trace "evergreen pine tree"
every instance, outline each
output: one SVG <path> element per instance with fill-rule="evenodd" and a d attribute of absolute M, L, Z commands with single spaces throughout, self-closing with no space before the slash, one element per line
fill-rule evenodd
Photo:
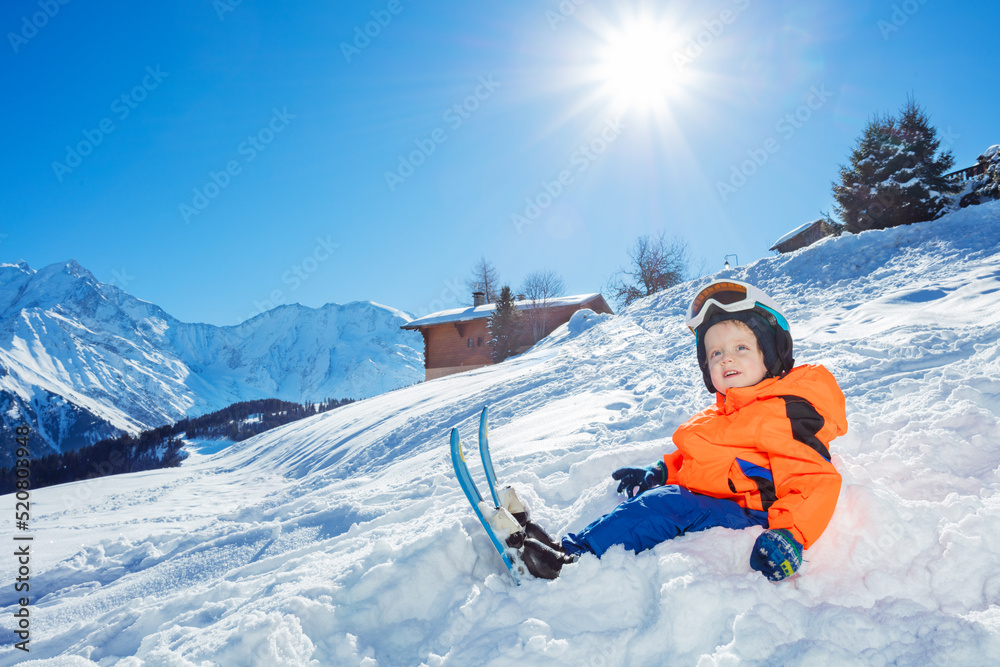
<path fill-rule="evenodd" d="M 903 107 L 898 118 L 890 115 L 876 116 L 869 121 L 851 156 L 850 166 L 840 166 L 840 183 L 833 186 L 835 210 L 850 232 L 855 233 L 870 229 L 880 229 L 935 219 L 944 213 L 956 188 L 943 177 L 954 163 L 950 150 L 939 155 L 940 142 L 926 114 L 911 97 Z"/>
<path fill-rule="evenodd" d="M 494 362 L 498 363 L 513 355 L 516 351 L 521 330 L 521 313 L 513 297 L 509 286 L 503 286 L 496 302 L 494 313 L 490 316 L 487 325 L 491 337 L 490 344 L 493 349 L 492 357 Z"/>

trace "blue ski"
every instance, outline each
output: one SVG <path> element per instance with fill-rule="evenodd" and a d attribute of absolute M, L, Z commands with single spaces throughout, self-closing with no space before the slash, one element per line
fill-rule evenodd
<path fill-rule="evenodd" d="M 464 493 L 479 520 L 516 584 L 519 584 L 518 575 L 513 560 L 485 517 L 481 505 L 483 499 L 470 474 L 465 459 L 457 428 L 451 431 L 451 458 L 456 475 Z"/>
<path fill-rule="evenodd" d="M 503 505 L 498 496 L 496 476 L 494 470 L 489 449 L 488 436 L 488 405 L 481 412 L 479 431 L 479 445 L 480 455 L 485 472 L 487 481 L 493 500 L 495 508 Z"/>

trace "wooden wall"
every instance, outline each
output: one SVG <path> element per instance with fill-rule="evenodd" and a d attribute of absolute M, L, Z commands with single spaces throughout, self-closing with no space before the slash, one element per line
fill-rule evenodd
<path fill-rule="evenodd" d="M 425 369 L 442 368 L 469 365 L 479 365 L 492 363 L 491 355 L 492 349 L 489 345 L 490 338 L 486 326 L 487 318 L 467 322 L 439 324 L 425 327 Z M 468 338 L 472 338 L 472 348 L 468 343 Z"/>
<path fill-rule="evenodd" d="M 421 328 L 425 343 L 425 370 L 450 368 L 471 366 L 476 367 L 492 363 L 492 349 L 489 345 L 490 336 L 487 327 L 488 318 L 483 318 L 465 322 L 437 324 Z M 598 296 L 588 302 L 549 308 L 545 328 L 540 337 L 544 337 L 569 320 L 576 311 L 582 308 L 589 308 L 600 313 L 611 313 L 603 298 Z M 536 342 L 531 331 L 525 331 L 520 342 L 519 351 L 524 351 Z M 468 346 L 471 337 L 473 346 Z"/>

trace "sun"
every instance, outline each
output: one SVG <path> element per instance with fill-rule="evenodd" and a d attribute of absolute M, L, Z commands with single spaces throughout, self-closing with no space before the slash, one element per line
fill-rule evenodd
<path fill-rule="evenodd" d="M 673 38 L 672 31 L 667 24 L 650 20 L 634 20 L 617 29 L 608 31 L 597 55 L 595 78 L 600 84 L 603 93 L 619 112 L 629 111 L 661 112 L 667 108 L 678 87 L 680 73 L 674 63 L 671 55 Z"/>

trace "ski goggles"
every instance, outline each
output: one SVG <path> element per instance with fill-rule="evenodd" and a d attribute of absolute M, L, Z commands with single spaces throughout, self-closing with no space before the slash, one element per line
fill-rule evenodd
<path fill-rule="evenodd" d="M 759 308 L 773 315 L 776 324 L 787 331 L 789 327 L 776 302 L 761 290 L 752 285 L 736 281 L 718 281 L 712 283 L 698 293 L 691 305 L 687 325 L 696 336 L 698 328 L 718 309 L 728 313 L 744 311 Z"/>

